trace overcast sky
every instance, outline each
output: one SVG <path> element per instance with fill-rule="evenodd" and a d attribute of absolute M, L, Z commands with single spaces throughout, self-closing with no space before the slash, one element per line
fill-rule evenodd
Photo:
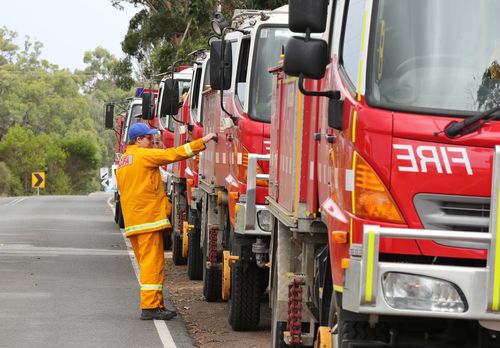
<path fill-rule="evenodd" d="M 141 10 L 128 4 L 123 12 L 111 6 L 111 0 L 26 0 L 14 1 L 0 0 L 0 27 L 5 27 L 18 33 L 17 44 L 22 44 L 26 35 L 43 43 L 42 58 L 46 59 L 51 63 L 59 65 L 61 68 L 80 69 L 84 67 L 83 58 L 84 52 L 94 50 L 98 45 L 105 48 L 118 58 L 124 57 L 120 44 L 126 34 L 129 21 L 135 13 Z"/>

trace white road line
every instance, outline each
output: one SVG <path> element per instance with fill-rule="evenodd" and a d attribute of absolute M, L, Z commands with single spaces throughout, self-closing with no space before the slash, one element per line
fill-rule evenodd
<path fill-rule="evenodd" d="M 27 198 L 25 197 L 21 197 L 17 198 L 3 205 L 8 206 L 12 206 L 17 204 L 21 202 Z"/>
<path fill-rule="evenodd" d="M 164 320 L 154 320 L 154 323 L 161 341 L 162 341 L 164 348 L 175 348 L 177 347 L 169 330 Z M 121 230 L 121 233 L 127 246 L 128 253 L 131 260 L 134 272 L 140 286 L 139 268 L 131 244 L 129 240 L 125 235 L 123 230 Z M 114 214 L 114 207 L 111 203 L 112 197 L 110 197 L 106 203 L 110 206 Z"/>
<path fill-rule="evenodd" d="M 177 347 L 169 330 L 164 320 L 154 320 L 154 323 L 164 347 L 167 348 L 172 348 Z"/>

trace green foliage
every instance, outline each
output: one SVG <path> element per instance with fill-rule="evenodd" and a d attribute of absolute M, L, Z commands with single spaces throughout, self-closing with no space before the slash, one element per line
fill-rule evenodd
<path fill-rule="evenodd" d="M 5 163 L 6 162 L 0 162 L 0 196 L 10 195 L 9 196 L 21 194 L 21 184 L 17 176 L 13 175 L 12 173 Z"/>
<path fill-rule="evenodd" d="M 19 178 L 23 192 L 28 194 L 31 190 L 31 172 L 47 171 L 47 159 L 46 154 L 50 146 L 50 136 L 44 134 L 36 137 L 32 130 L 20 127 L 19 125 L 15 125 L 8 130 L 6 135 L 0 144 L 0 161 L 5 162 L 12 173 Z"/>
<path fill-rule="evenodd" d="M 99 164 L 97 152 L 97 146 L 85 136 L 75 136 L 68 139 L 64 139 L 62 142 L 62 147 L 67 155 L 67 160 L 64 169 L 69 178 L 73 193 L 83 194 L 93 190 L 96 186 L 96 170 Z"/>
<path fill-rule="evenodd" d="M 140 72 L 145 80 L 157 80 L 157 74 L 166 71 L 171 64 L 179 59 L 185 59 L 188 53 L 201 48 L 207 48 L 208 37 L 212 35 L 210 22 L 217 7 L 217 0 L 121 0 L 110 0 L 116 7 L 120 7 L 122 3 L 129 3 L 146 8 L 135 15 L 130 21 L 128 31 L 122 43 L 122 48 L 124 52 L 138 60 L 141 68 Z M 231 18 L 234 8 L 270 10 L 288 3 L 288 0 L 273 0 L 269 1 L 259 0 L 246 1 L 238 0 L 221 1 L 226 18 Z"/>
<path fill-rule="evenodd" d="M 7 28 L 3 27 L 0 30 L 0 66 L 7 64 L 12 64 L 15 54 L 19 47 L 13 43 L 13 41 L 17 35 L 15 32 L 9 31 Z"/>
<path fill-rule="evenodd" d="M 130 95 L 129 87 L 134 83 L 130 77 L 131 67 L 129 58 L 120 62 L 104 48 L 98 46 L 94 51 L 88 52 L 83 57 L 87 67 L 80 71 L 70 72 L 39 58 L 44 45 L 26 38 L 22 49 L 12 43 L 17 34 L 4 28 L 0 29 L 0 195 L 29 194 L 35 192 L 31 187 L 31 172 L 46 171 L 46 185 L 40 194 L 83 194 L 102 189 L 98 181 L 98 167 L 110 166 L 114 159 L 114 133 L 110 131 L 104 132 L 104 103 L 110 101 L 119 101 Z"/>
<path fill-rule="evenodd" d="M 118 8 L 124 3 L 130 3 L 143 9 L 130 20 L 128 32 L 122 43 L 122 50 L 129 56 L 119 61 L 102 46 L 85 53 L 83 59 L 86 66 L 83 70 L 70 71 L 59 67 L 41 58 L 43 44 L 26 37 L 22 48 L 14 43 L 17 33 L 0 26 L 0 195 L 30 194 L 34 192 L 31 186 L 31 174 L 35 171 L 46 171 L 46 186 L 41 194 L 82 194 L 101 189 L 98 179 L 98 167 L 109 167 L 114 160 L 115 135 L 113 131 L 104 131 L 104 103 L 109 102 L 120 102 L 132 94 L 130 90 L 135 83 L 132 77 L 132 61 L 137 59 L 140 79 L 159 80 L 158 73 L 163 72 L 175 61 L 185 59 L 188 53 L 201 48 L 207 48 L 208 37 L 212 34 L 210 23 L 219 0 L 110 0 Z M 221 4 L 226 17 L 230 18 L 235 8 L 272 9 L 287 3 L 287 0 L 250 0 L 223 0 Z"/>

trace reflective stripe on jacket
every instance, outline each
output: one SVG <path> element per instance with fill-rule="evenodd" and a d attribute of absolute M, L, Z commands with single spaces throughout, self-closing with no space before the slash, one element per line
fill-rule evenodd
<path fill-rule="evenodd" d="M 118 186 L 120 193 L 120 201 L 125 224 L 125 236 L 156 231 L 171 227 L 166 211 L 170 211 L 169 203 L 164 191 L 159 168 L 160 166 L 186 159 L 195 155 L 206 148 L 201 138 L 190 143 L 175 148 L 161 149 L 142 148 L 136 145 L 129 145 L 120 160 L 116 172 Z"/>

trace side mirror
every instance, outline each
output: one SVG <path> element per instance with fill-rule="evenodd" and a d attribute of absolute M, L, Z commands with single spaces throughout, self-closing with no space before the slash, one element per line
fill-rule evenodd
<path fill-rule="evenodd" d="M 342 126 L 343 118 L 342 119 L 343 113 L 343 107 L 344 103 L 342 100 L 334 99 L 330 99 L 328 105 L 328 126 L 337 130 L 341 131 L 343 130 Z"/>
<path fill-rule="evenodd" d="M 220 40 L 217 36 L 213 35 L 209 37 L 208 40 L 208 46 L 210 47 L 212 43 L 213 42 L 219 40 Z"/>
<path fill-rule="evenodd" d="M 160 117 L 165 117 L 169 115 L 175 115 L 178 113 L 179 105 L 179 84 L 177 80 L 172 79 L 168 79 L 164 81 L 163 92 L 163 96 L 161 102 L 161 108 Z"/>
<path fill-rule="evenodd" d="M 312 33 L 321 33 L 325 31 L 326 27 L 328 0 L 289 0 L 289 27 L 292 32 L 304 33 L 308 27 Z"/>
<path fill-rule="evenodd" d="M 304 78 L 315 79 L 321 79 L 325 74 L 326 67 L 329 63 L 328 50 L 328 45 L 324 40 L 316 39 L 307 39 L 300 37 L 293 37 L 288 40 L 285 49 L 285 56 L 283 69 L 286 74 L 292 76 L 299 76 L 302 74 Z"/>
<path fill-rule="evenodd" d="M 142 118 L 145 120 L 152 120 L 154 117 L 153 113 L 154 111 L 154 96 L 153 92 L 144 92 L 142 96 Z"/>
<path fill-rule="evenodd" d="M 210 50 L 210 83 L 213 90 L 228 90 L 231 85 L 232 63 L 232 50 L 231 43 L 228 41 L 216 40 L 211 43 Z"/>
<path fill-rule="evenodd" d="M 114 104 L 112 103 L 108 103 L 106 104 L 105 115 L 105 129 L 113 129 L 114 127 Z"/>

